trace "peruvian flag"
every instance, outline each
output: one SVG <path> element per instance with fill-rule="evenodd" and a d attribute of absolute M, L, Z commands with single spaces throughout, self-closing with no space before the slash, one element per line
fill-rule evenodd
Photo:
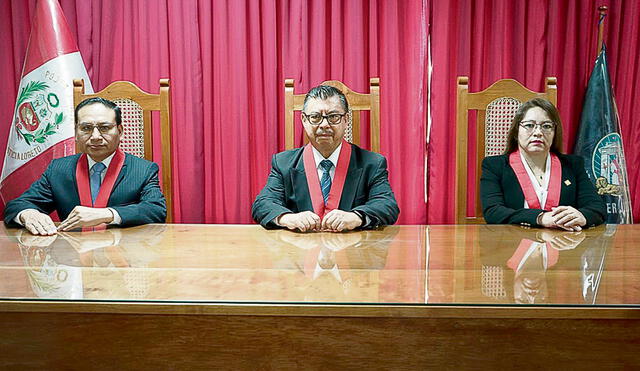
<path fill-rule="evenodd" d="M 88 75 L 79 52 L 78 46 L 72 36 L 61 8 L 56 0 L 38 0 L 33 21 L 11 126 L 0 182 L 0 196 L 4 204 L 20 195 L 42 174 L 51 160 L 75 153 L 74 131 L 73 79 L 84 79 L 87 93 L 93 92 Z"/>

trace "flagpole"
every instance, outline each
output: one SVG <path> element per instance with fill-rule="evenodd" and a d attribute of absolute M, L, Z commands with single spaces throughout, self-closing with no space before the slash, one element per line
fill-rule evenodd
<path fill-rule="evenodd" d="M 598 39 L 597 44 L 598 48 L 598 52 L 597 54 L 599 55 L 602 49 L 603 44 L 604 30 L 604 20 L 607 14 L 608 8 L 608 7 L 603 5 L 598 8 L 599 12 L 599 16 L 598 29 L 599 27 L 598 35 Z"/>

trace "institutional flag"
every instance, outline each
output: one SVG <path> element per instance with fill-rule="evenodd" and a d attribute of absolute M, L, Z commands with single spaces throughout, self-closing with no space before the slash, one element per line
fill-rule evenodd
<path fill-rule="evenodd" d="M 619 126 L 619 120 L 610 80 L 606 55 L 606 49 L 603 44 L 602 50 L 598 56 L 587 87 L 583 107 L 577 141 L 573 153 L 583 156 L 585 160 L 585 168 L 589 177 L 596 187 L 598 192 L 605 200 L 607 211 L 606 224 L 632 224 L 632 217 L 627 173 L 622 139 Z"/>
<path fill-rule="evenodd" d="M 56 0 L 38 0 L 35 15 L 33 19 L 15 107 L 0 182 L 0 196 L 5 204 L 10 200 L 20 195 L 34 181 L 39 177 L 52 159 L 75 153 L 74 132 L 73 79 L 84 78 L 86 91 L 93 92 L 90 82 L 77 45 L 72 36 L 61 8 Z"/>

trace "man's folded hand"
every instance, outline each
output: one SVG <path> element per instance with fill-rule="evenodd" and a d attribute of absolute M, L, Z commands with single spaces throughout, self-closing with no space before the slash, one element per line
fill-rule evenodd
<path fill-rule="evenodd" d="M 109 223 L 113 221 L 113 213 L 107 208 L 94 208 L 82 206 L 76 206 L 70 213 L 68 217 L 59 225 L 58 230 L 63 231 L 68 231 L 75 228 L 86 227 L 90 227 L 105 223 Z"/>

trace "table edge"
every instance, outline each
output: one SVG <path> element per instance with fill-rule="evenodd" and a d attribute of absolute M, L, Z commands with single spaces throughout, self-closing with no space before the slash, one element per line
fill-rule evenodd
<path fill-rule="evenodd" d="M 461 306 L 451 305 L 425 306 L 399 305 L 349 305 L 327 304 L 274 304 L 238 303 L 189 303 L 93 302 L 67 301 L 63 302 L 37 301 L 0 300 L 0 312 L 65 313 L 126 314 L 149 315 L 197 315 L 242 316 L 339 317 L 382 317 L 415 318 L 462 318 L 489 319 L 493 318 L 570 319 L 640 319 L 640 307 L 623 306 L 617 307 L 586 307 L 564 306 L 540 307 Z"/>

